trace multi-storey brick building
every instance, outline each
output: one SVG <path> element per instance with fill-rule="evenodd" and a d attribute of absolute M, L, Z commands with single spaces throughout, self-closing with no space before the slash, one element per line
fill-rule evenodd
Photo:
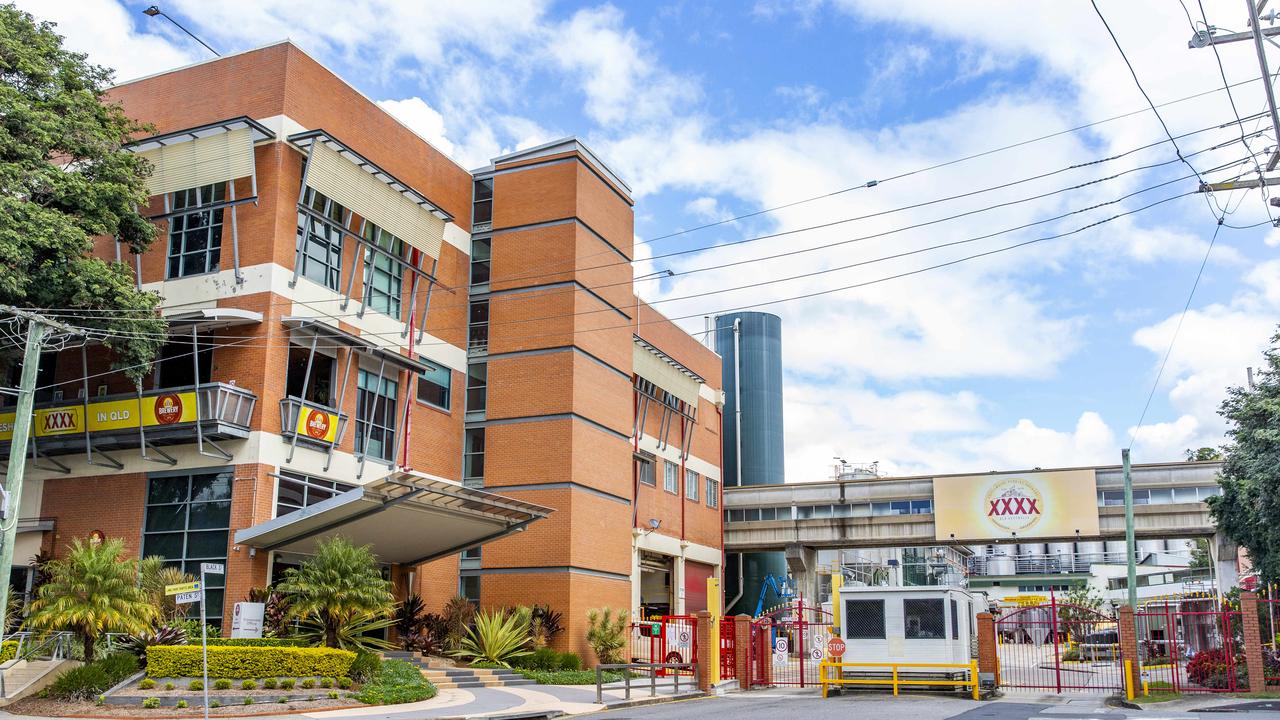
<path fill-rule="evenodd" d="M 568 629 L 556 644 L 583 651 L 586 610 L 604 606 L 671 614 L 705 608 L 705 579 L 720 572 L 720 358 L 636 298 L 632 285 L 632 201 L 628 187 L 582 144 L 571 139 L 508 155 L 473 173 L 457 165 L 289 42 L 282 43 L 118 85 L 110 97 L 156 132 L 131 146 L 152 161 L 150 216 L 161 231 L 150 251 L 135 257 L 111 238 L 97 239 L 94 253 L 129 264 L 142 287 L 160 293 L 170 330 L 161 359 L 140 388 L 112 368 L 101 346 L 45 354 L 41 361 L 36 426 L 14 566 L 19 587 L 35 552 L 58 554 L 76 537 L 121 536 L 132 554 L 162 554 L 176 563 L 227 562 L 226 588 L 209 594 L 213 620 L 311 551 L 317 538 L 336 533 L 373 546 L 401 593 L 418 592 L 434 607 L 460 592 L 483 606 L 546 603 L 563 612 Z"/>

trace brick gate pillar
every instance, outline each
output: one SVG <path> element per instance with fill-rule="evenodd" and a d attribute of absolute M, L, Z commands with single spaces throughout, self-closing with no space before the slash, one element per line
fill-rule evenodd
<path fill-rule="evenodd" d="M 999 687 L 999 670 L 998 647 L 996 635 L 994 616 L 989 612 L 982 612 L 977 614 L 978 669 L 980 673 L 991 673 L 995 679 L 996 687 Z"/>
<path fill-rule="evenodd" d="M 753 652 L 757 653 L 755 659 L 760 669 L 760 681 L 764 686 L 769 687 L 773 686 L 772 678 L 773 672 L 772 667 L 773 641 L 772 618 L 763 618 L 759 621 L 759 647 L 753 648 Z"/>
<path fill-rule="evenodd" d="M 1135 619 L 1135 611 L 1132 606 L 1124 605 L 1119 608 L 1118 617 L 1118 623 L 1121 658 L 1131 660 L 1131 687 L 1137 692 L 1141 692 L 1141 675 L 1142 669 L 1141 658 L 1138 652 L 1138 646 Z"/>
<path fill-rule="evenodd" d="M 695 613 L 697 625 L 696 632 L 697 651 L 695 672 L 698 689 L 705 692 L 710 690 L 713 684 L 713 668 L 717 655 L 710 649 L 719 645 L 719 629 L 710 612 L 704 610 Z"/>
<path fill-rule="evenodd" d="M 734 627 L 735 672 L 741 689 L 745 690 L 750 689 L 751 619 L 751 617 L 743 613 L 733 617 Z"/>
<path fill-rule="evenodd" d="M 1256 593 L 1251 591 L 1242 591 L 1240 595 L 1241 617 L 1244 649 L 1250 691 L 1261 692 L 1266 691 L 1266 682 L 1263 658 L 1262 638 L 1258 612 L 1258 599 Z"/>

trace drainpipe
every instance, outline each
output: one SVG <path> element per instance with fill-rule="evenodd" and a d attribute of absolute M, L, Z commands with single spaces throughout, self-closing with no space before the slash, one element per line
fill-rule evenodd
<path fill-rule="evenodd" d="M 734 358 L 735 428 L 736 486 L 741 488 L 742 484 L 741 390 L 740 373 L 741 366 L 740 349 L 741 318 L 735 318 L 733 326 Z M 739 601 L 744 592 L 743 582 L 744 578 L 744 555 L 739 552 L 739 561 L 737 595 L 723 607 L 725 612 Z M 722 506 L 722 554 L 723 552 L 723 513 L 726 509 Z"/>

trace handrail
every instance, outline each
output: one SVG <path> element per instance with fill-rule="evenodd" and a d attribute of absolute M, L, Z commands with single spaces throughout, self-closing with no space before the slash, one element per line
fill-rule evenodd
<path fill-rule="evenodd" d="M 692 663 L 623 663 L 619 664 L 602 664 L 596 666 L 596 704 L 603 704 L 603 671 L 608 670 L 622 670 L 625 689 L 625 699 L 630 701 L 631 693 L 631 669 L 665 669 L 688 670 L 696 672 L 696 665 Z M 657 672 L 650 672 L 650 697 L 657 697 Z M 680 673 L 672 673 L 674 693 L 679 693 L 679 683 Z"/>
<path fill-rule="evenodd" d="M 971 687 L 973 700 L 979 700 L 979 677 L 977 660 L 966 663 L 847 662 L 836 662 L 825 658 L 819 664 L 819 672 L 823 698 L 827 697 L 831 685 L 885 685 L 887 680 L 892 686 L 894 696 L 899 696 L 899 687 L 905 685 L 930 686 L 944 685 L 960 687 Z M 899 668 L 940 669 L 964 669 L 969 671 L 969 680 L 925 679 L 900 679 Z M 891 672 L 891 678 L 846 678 L 843 674 L 844 668 L 888 668 Z M 832 668 L 837 671 L 833 675 Z"/>
<path fill-rule="evenodd" d="M 15 667 L 17 663 L 34 659 L 61 660 L 68 658 L 69 641 L 73 635 L 68 631 L 57 631 L 47 635 L 37 636 L 27 630 L 7 635 L 4 640 L 12 640 L 16 638 L 19 644 L 13 659 L 0 665 L 0 698 L 7 697 L 7 690 L 3 671 Z"/>

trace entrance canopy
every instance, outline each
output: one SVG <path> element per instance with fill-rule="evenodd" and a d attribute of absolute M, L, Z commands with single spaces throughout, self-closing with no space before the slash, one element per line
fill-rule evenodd
<path fill-rule="evenodd" d="M 306 554 L 314 553 L 317 542 L 325 536 L 342 535 L 357 545 L 369 545 L 381 561 L 411 566 L 453 554 L 522 530 L 531 523 L 547 516 L 553 510 L 412 471 L 401 471 L 316 504 L 236 532 L 235 542 L 265 551 L 276 550 Z"/>

